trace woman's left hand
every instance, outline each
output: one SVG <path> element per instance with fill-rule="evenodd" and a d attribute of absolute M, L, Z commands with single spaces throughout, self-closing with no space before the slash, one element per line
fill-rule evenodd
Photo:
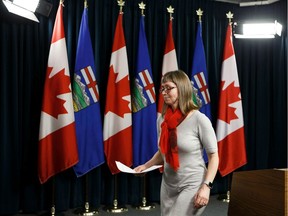
<path fill-rule="evenodd" d="M 195 194 L 194 201 L 194 207 L 196 208 L 200 208 L 207 205 L 209 201 L 210 192 L 210 188 L 207 186 L 208 185 L 202 184 L 199 189 L 197 193 Z"/>

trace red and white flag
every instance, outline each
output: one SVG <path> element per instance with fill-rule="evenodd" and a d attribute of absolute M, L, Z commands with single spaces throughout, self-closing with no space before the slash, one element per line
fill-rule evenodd
<path fill-rule="evenodd" d="M 128 166 L 128 167 L 132 166 L 132 123 L 131 100 L 128 63 L 126 47 L 123 29 L 122 25 L 123 15 L 124 14 L 120 13 L 117 21 L 110 64 L 109 74 L 106 97 L 106 104 L 104 116 L 104 127 L 103 131 L 104 147 L 107 163 L 112 174 L 115 174 L 120 172 L 117 167 L 115 161 L 119 161 Z"/>
<path fill-rule="evenodd" d="M 76 138 L 73 103 L 71 89 L 70 75 L 67 54 L 63 20 L 63 5 L 60 3 L 57 13 L 53 32 L 48 61 L 44 89 L 44 93 L 41 113 L 39 137 L 38 164 L 38 173 L 40 182 L 45 183 L 50 177 L 75 165 L 78 161 L 78 154 Z"/>
<path fill-rule="evenodd" d="M 218 143 L 219 159 L 219 171 L 222 176 L 224 176 L 232 172 L 247 163 L 246 152 L 243 115 L 241 95 L 235 55 L 232 40 L 232 28 L 230 24 L 227 29 L 225 42 L 221 76 L 220 94 L 219 105 L 218 118 L 216 127 L 216 131 Z"/>
<path fill-rule="evenodd" d="M 178 66 L 177 59 L 174 42 L 173 36 L 172 23 L 172 19 L 170 19 L 168 26 L 165 49 L 163 60 L 162 69 L 162 76 L 166 73 L 171 71 L 178 70 Z M 158 115 L 162 113 L 162 109 L 164 101 L 163 99 L 163 95 L 161 94 L 159 94 L 158 104 L 158 108 L 157 109 Z"/>

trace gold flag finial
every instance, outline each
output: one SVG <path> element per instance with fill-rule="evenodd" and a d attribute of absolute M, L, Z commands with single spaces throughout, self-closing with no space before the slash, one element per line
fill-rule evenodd
<path fill-rule="evenodd" d="M 143 3 L 143 0 L 142 2 L 138 4 L 140 9 L 141 9 L 141 15 L 144 16 L 145 16 L 144 11 L 146 6 L 147 5 Z"/>
<path fill-rule="evenodd" d="M 84 0 L 84 8 L 88 8 L 88 4 L 87 0 Z"/>
<path fill-rule="evenodd" d="M 123 12 L 123 8 L 125 4 L 125 1 L 121 0 L 116 1 L 118 2 L 118 6 L 120 6 L 120 14 L 124 13 Z"/>
<path fill-rule="evenodd" d="M 230 10 L 227 14 L 226 12 L 226 16 L 229 20 L 229 25 L 233 24 L 232 23 L 233 15 L 235 14 L 231 13 L 231 12 Z"/>
<path fill-rule="evenodd" d="M 60 0 L 60 4 L 64 7 L 64 0 Z"/>
<path fill-rule="evenodd" d="M 167 10 L 170 15 L 170 20 L 173 19 L 172 13 L 173 15 L 174 12 L 174 8 L 172 8 L 171 4 L 167 9 Z"/>
<path fill-rule="evenodd" d="M 196 9 L 196 14 L 197 14 L 199 18 L 199 22 L 203 21 L 201 19 L 201 17 L 203 16 L 203 12 L 200 7 L 197 11 Z"/>

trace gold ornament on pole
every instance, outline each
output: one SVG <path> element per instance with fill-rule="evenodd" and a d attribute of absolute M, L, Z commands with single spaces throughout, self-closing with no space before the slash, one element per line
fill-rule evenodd
<path fill-rule="evenodd" d="M 138 5 L 141 10 L 141 15 L 144 16 L 145 16 L 144 11 L 146 6 L 147 5 L 143 3 L 143 0 L 142 2 L 138 4 Z"/>
<path fill-rule="evenodd" d="M 173 18 L 172 14 L 174 13 L 174 8 L 172 8 L 171 4 L 167 9 L 167 10 L 170 15 L 170 20 L 174 19 Z"/>
<path fill-rule="evenodd" d="M 123 8 L 125 5 L 125 1 L 121 0 L 119 0 L 117 1 L 119 8 L 120 6 L 120 12 L 118 13 L 123 14 Z"/>
<path fill-rule="evenodd" d="M 231 12 L 230 10 L 227 14 L 226 12 L 226 17 L 227 17 L 229 21 L 229 25 L 233 24 L 232 23 L 233 15 L 235 14 L 231 13 Z"/>
<path fill-rule="evenodd" d="M 198 16 L 198 21 L 201 22 L 202 21 L 201 18 L 203 16 L 203 12 L 200 7 L 197 11 L 196 9 L 196 13 Z"/>

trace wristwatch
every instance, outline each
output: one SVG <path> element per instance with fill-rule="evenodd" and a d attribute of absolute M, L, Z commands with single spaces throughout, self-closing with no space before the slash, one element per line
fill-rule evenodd
<path fill-rule="evenodd" d="M 206 184 L 211 190 L 213 187 L 213 182 L 208 181 L 204 181 L 203 184 Z"/>

